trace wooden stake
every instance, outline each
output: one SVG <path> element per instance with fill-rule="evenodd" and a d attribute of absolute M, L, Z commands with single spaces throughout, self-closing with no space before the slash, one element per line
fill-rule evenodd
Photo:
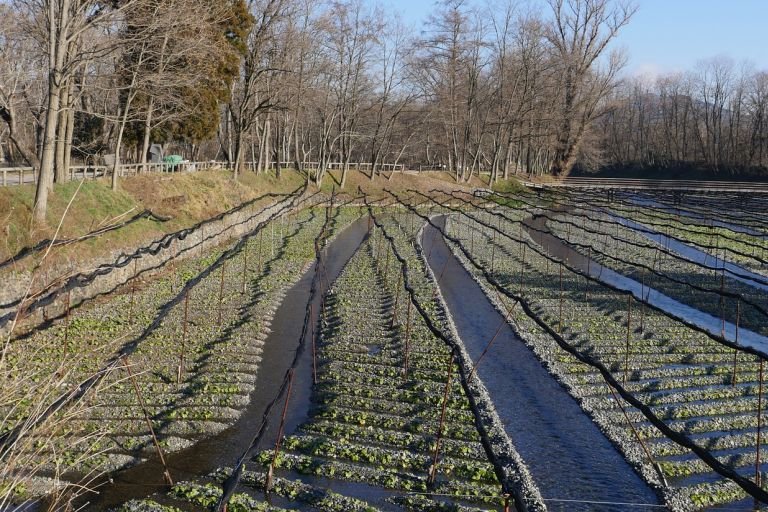
<path fill-rule="evenodd" d="M 432 466 L 430 468 L 430 473 L 428 479 L 428 485 L 430 486 L 434 485 L 437 471 L 437 467 L 445 420 L 447 410 L 447 406 L 452 380 L 453 366 L 453 362 L 455 354 L 455 349 L 451 351 L 448 363 L 447 376 L 442 404 L 439 426 L 437 434 Z"/>
<path fill-rule="evenodd" d="M 560 286 L 559 301 L 559 315 L 558 330 L 558 334 L 562 334 L 563 320 L 563 280 L 562 261 L 559 266 L 559 282 Z"/>
<path fill-rule="evenodd" d="M 405 342 L 404 365 L 404 377 L 407 381 L 408 376 L 409 356 L 410 343 L 411 325 L 411 317 L 412 301 L 409 296 L 406 318 L 406 331 Z"/>
<path fill-rule="evenodd" d="M 627 379 L 630 347 L 631 327 L 632 300 L 632 296 L 630 293 L 627 300 L 628 306 L 627 317 L 626 340 L 625 363 L 624 367 L 623 384 L 626 385 Z"/>
<path fill-rule="evenodd" d="M 497 232 L 493 231 L 492 249 L 491 260 L 491 273 L 495 272 L 494 271 L 495 261 L 496 239 L 496 236 Z"/>
<path fill-rule="evenodd" d="M 66 356 L 68 349 L 68 331 L 70 326 L 71 304 L 71 289 L 68 289 L 66 303 L 66 310 L 64 344 L 64 355 Z"/>
<path fill-rule="evenodd" d="M 128 362 L 127 356 L 124 355 L 121 357 L 123 365 L 127 372 L 132 383 L 146 422 L 148 428 L 150 433 L 157 453 L 164 469 L 164 477 L 167 484 L 171 486 L 175 484 L 174 483 L 169 472 L 163 452 L 159 443 L 153 427 L 142 395 L 136 379 Z"/>
<path fill-rule="evenodd" d="M 289 401 L 292 389 L 294 370 L 292 367 L 288 374 L 288 384 L 284 406 L 282 411 L 281 420 L 276 441 L 273 457 L 267 476 L 265 484 L 265 493 L 269 493 L 278 456 L 280 451 Z"/>
<path fill-rule="evenodd" d="M 761 463 L 761 441 L 762 419 L 762 409 L 763 387 L 764 363 L 764 359 L 760 358 L 759 367 L 759 379 L 758 400 L 757 421 L 756 444 L 755 475 L 755 484 L 761 487 L 762 481 L 760 469 Z"/>
<path fill-rule="evenodd" d="M 261 272 L 262 268 L 262 249 L 264 233 L 263 227 L 260 231 L 259 241 L 258 252 L 258 271 Z"/>
<path fill-rule="evenodd" d="M 181 384 L 181 379 L 184 369 L 185 348 L 188 331 L 188 320 L 189 298 L 189 290 L 187 290 L 185 294 L 184 306 L 183 331 L 181 343 L 180 359 L 177 374 L 177 384 Z"/>
<path fill-rule="evenodd" d="M 246 241 L 243 253 L 243 260 L 242 283 L 242 289 L 241 293 L 246 295 L 247 289 L 247 285 L 248 263 L 249 243 L 250 242 Z"/>
<path fill-rule="evenodd" d="M 135 257 L 133 267 L 133 277 L 131 281 L 131 291 L 129 309 L 129 313 L 128 324 L 132 323 L 135 293 L 136 287 L 137 267 L 137 263 L 138 259 Z"/>
<path fill-rule="evenodd" d="M 640 331 L 643 332 L 644 330 L 644 316 L 646 296 L 645 295 L 645 280 L 646 270 L 644 266 L 642 270 L 641 285 L 641 300 L 640 305 L 641 309 L 640 314 Z"/>
<path fill-rule="evenodd" d="M 391 323 L 391 327 L 393 327 L 397 321 L 398 317 L 398 312 L 399 300 L 401 285 L 402 277 L 402 273 L 399 273 L 398 277 L 398 281 L 396 287 L 396 293 L 392 319 Z"/>
<path fill-rule="evenodd" d="M 739 340 L 740 307 L 740 298 L 737 301 L 737 308 L 735 328 L 735 343 L 738 344 Z M 738 351 L 735 347 L 734 349 L 733 366 L 731 383 L 733 387 L 736 385 L 737 375 L 737 359 Z"/>
<path fill-rule="evenodd" d="M 218 325 L 221 326 L 222 324 L 222 308 L 224 289 L 224 284 L 225 270 L 226 260 L 222 261 L 220 279 L 220 285 L 218 307 Z"/>
<path fill-rule="evenodd" d="M 314 313 L 313 304 L 310 304 L 309 309 L 309 320 L 310 336 L 312 347 L 312 357 L 313 359 L 312 368 L 313 383 L 317 385 L 317 376 L 316 353 L 316 343 L 315 330 Z"/>

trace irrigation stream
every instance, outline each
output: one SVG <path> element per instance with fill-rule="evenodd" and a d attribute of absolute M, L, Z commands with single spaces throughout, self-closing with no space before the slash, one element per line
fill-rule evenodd
<path fill-rule="evenodd" d="M 750 346 L 768 352 L 768 337 L 759 334 L 741 327 L 737 329 L 735 324 L 728 322 L 680 302 L 658 291 L 599 264 L 566 245 L 548 232 L 546 217 L 540 216 L 525 221 L 526 230 L 529 236 L 552 256 L 567 262 L 572 267 L 604 282 L 631 293 L 638 299 L 642 298 L 646 302 L 675 315 L 706 330 L 716 336 L 722 333 L 724 338 L 746 346 Z"/>
<path fill-rule="evenodd" d="M 728 271 L 730 278 L 737 280 L 762 291 L 768 291 L 768 285 L 763 284 L 766 280 L 766 276 L 752 272 L 741 266 L 705 252 L 688 245 L 638 222 L 607 212 L 608 215 L 621 225 L 630 228 L 647 239 L 660 245 L 697 264 L 704 266 L 708 265 Z"/>
<path fill-rule="evenodd" d="M 232 465 L 248 445 L 259 427 L 266 407 L 279 388 L 284 374 L 290 365 L 300 338 L 314 273 L 310 268 L 286 294 L 272 321 L 271 330 L 265 342 L 255 390 L 251 395 L 249 405 L 238 420 L 229 428 L 184 450 L 165 456 L 174 481 L 199 478 L 222 466 Z M 164 488 L 163 468 L 158 459 L 153 459 L 113 475 L 99 487 L 99 496 L 88 495 L 87 510 L 105 510 L 130 500 L 144 498 Z M 313 308 L 313 321 L 317 325 L 320 309 L 320 302 L 328 284 L 333 282 L 367 235 L 367 219 L 360 219 L 341 232 L 322 252 L 325 271 Z M 311 367 L 311 350 L 304 350 L 295 378 L 284 433 L 290 435 L 308 416 L 312 384 Z M 262 441 L 262 447 L 274 445 L 280 419 L 281 407 L 274 407 L 270 419 L 270 424 Z"/>
<path fill-rule="evenodd" d="M 551 511 L 618 511 L 616 503 L 652 504 L 652 507 L 632 506 L 632 510 L 657 510 L 660 499 L 637 474 L 568 393 L 554 379 L 508 325 L 504 324 L 498 337 L 476 371 L 488 390 L 501 419 L 516 448 L 525 461 Z M 424 253 L 428 256 L 428 263 L 440 278 L 439 285 L 460 336 L 472 358 L 476 361 L 504 319 L 485 296 L 482 290 L 453 255 L 442 237 L 436 234 L 436 229 L 428 225 L 423 234 Z M 609 505 L 601 505 L 594 502 L 614 502 Z"/>

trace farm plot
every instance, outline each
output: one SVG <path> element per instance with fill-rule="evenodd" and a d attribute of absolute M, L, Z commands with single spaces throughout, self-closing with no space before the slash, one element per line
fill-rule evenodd
<path fill-rule="evenodd" d="M 563 197 L 570 204 L 588 204 L 593 212 L 608 212 L 639 223 L 644 227 L 677 241 L 683 242 L 709 255 L 705 263 L 716 266 L 724 260 L 732 262 L 747 270 L 764 276 L 768 275 L 768 263 L 765 252 L 768 247 L 768 241 L 763 213 L 766 202 L 755 203 L 755 199 L 740 197 L 729 202 L 725 200 L 716 204 L 708 200 L 694 197 L 686 199 L 685 205 L 666 206 L 663 202 L 633 196 L 610 202 L 595 194 L 579 194 L 574 197 Z M 651 208 L 639 206 L 644 200 L 650 202 Z"/>
<path fill-rule="evenodd" d="M 266 448 L 254 459 L 263 471 L 244 471 L 235 499 L 239 510 L 266 510 L 264 491 L 268 486 L 274 504 L 294 508 L 305 502 L 318 510 L 464 510 L 497 509 L 508 502 L 506 470 L 521 468 L 519 461 L 509 461 L 509 453 L 497 467 L 488 460 L 487 427 L 479 432 L 475 386 L 469 399 L 455 353 L 429 326 L 449 329 L 445 310 L 420 257 L 411 244 L 415 239 L 394 216 L 382 215 L 375 221 L 387 226 L 390 239 L 407 265 L 407 274 L 401 273 L 401 263 L 389 249 L 389 242 L 375 226 L 371 237 L 362 245 L 325 296 L 322 309 L 321 326 L 316 344 L 316 381 L 310 418 L 295 432 L 280 439 L 279 448 Z M 216 484 L 232 473 L 230 469 L 224 469 L 199 482 L 178 484 L 170 495 L 154 496 L 155 504 L 178 505 L 180 500 L 206 506 L 215 503 L 222 492 Z M 543 510 L 542 502 L 525 475 L 514 475 L 527 485 L 528 510 Z M 126 504 L 122 510 L 141 510 L 148 502 Z M 498 474 L 504 475 L 505 486 L 498 479 Z"/>
<path fill-rule="evenodd" d="M 583 255 L 634 280 L 647 288 L 655 290 L 683 303 L 730 323 L 763 335 L 768 334 L 768 296 L 765 289 L 735 277 L 727 272 L 712 259 L 708 268 L 666 250 L 662 244 L 649 240 L 636 230 L 625 227 L 607 215 L 591 214 L 575 208 L 566 215 L 560 214 L 547 216 L 547 228 L 557 237 Z"/>
<path fill-rule="evenodd" d="M 182 449 L 203 437 L 223 430 L 239 416 L 250 399 L 261 358 L 261 347 L 272 317 L 286 290 L 297 281 L 314 257 L 313 242 L 325 220 L 325 208 L 308 208 L 272 219 L 229 248 L 220 248 L 180 265 L 162 277 L 138 289 L 133 283 L 109 298 L 71 312 L 60 324 L 13 342 L 7 355 L 13 372 L 58 375 L 65 391 L 99 375 L 98 386 L 85 396 L 86 409 L 68 418 L 63 435 L 33 440 L 36 457 L 46 459 L 45 474 L 66 474 L 75 479 L 78 474 L 108 471 L 136 463 L 159 452 Z M 3 411 L 18 422 L 40 405 L 28 399 L 5 407 Z M 357 209 L 335 208 L 331 234 L 339 231 L 360 214 Z M 96 373 L 111 364 L 112 370 L 103 374 Z"/>
<path fill-rule="evenodd" d="M 496 211 L 455 212 L 448 221 L 447 231 L 464 249 L 457 249 L 467 267 L 486 288 L 489 298 L 498 302 L 495 289 L 504 295 L 520 297 L 530 308 L 531 317 L 518 311 L 513 318 L 524 339 L 570 391 L 649 482 L 662 486 L 668 506 L 681 511 L 740 500 L 747 495 L 732 479 L 723 478 L 700 459 L 700 448 L 708 450 L 725 469 L 733 469 L 743 480 L 757 477 L 759 486 L 766 468 L 760 448 L 764 442 L 758 433 L 762 427 L 762 366 L 753 355 L 738 353 L 702 333 L 615 290 L 583 277 L 566 263 L 551 259 L 544 248 L 535 243 L 521 227 L 527 212 L 506 208 Z M 669 430 L 663 432 L 643 413 L 616 400 L 621 387 Z M 555 336 L 577 353 L 603 365 L 616 384 L 613 390 L 606 383 L 603 375 L 556 343 Z M 668 438 L 670 433 L 683 434 L 698 447 L 686 448 Z M 664 487 L 656 470 L 660 469 L 671 485 Z M 498 304 L 506 312 L 507 305 Z"/>

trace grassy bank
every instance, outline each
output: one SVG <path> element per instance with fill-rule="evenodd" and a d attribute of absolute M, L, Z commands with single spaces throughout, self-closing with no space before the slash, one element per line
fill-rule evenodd
<path fill-rule="evenodd" d="M 258 175 L 248 173 L 236 182 L 231 179 L 231 173 L 226 171 L 211 171 L 182 175 L 145 175 L 125 179 L 117 192 L 112 191 L 108 180 L 69 183 L 56 185 L 50 198 L 46 225 L 36 227 L 32 222 L 34 186 L 0 187 L 0 260 L 5 260 L 24 248 L 50 238 L 67 239 L 79 237 L 101 227 L 125 220 L 145 210 L 149 210 L 159 216 L 171 219 L 166 222 L 142 219 L 118 230 L 72 246 L 58 247 L 51 256 L 51 264 L 70 259 L 82 260 L 107 252 L 118 251 L 184 228 L 223 212 L 267 192 L 289 192 L 302 184 L 302 177 L 293 171 L 283 172 L 279 181 L 273 173 Z M 56 236 L 56 230 L 61 221 L 61 228 Z"/>
<path fill-rule="evenodd" d="M 233 181 L 231 172 L 222 170 L 187 174 L 134 176 L 122 181 L 120 191 L 112 191 L 108 180 L 103 179 L 81 183 L 72 182 L 55 186 L 50 198 L 46 226 L 35 226 L 32 222 L 34 186 L 0 187 L 0 261 L 5 261 L 24 248 L 50 238 L 70 239 L 82 236 L 96 229 L 126 220 L 146 209 L 169 220 L 163 222 L 151 219 L 141 219 L 117 230 L 83 242 L 55 248 L 46 260 L 45 267 L 74 265 L 90 259 L 134 247 L 208 219 L 267 192 L 282 193 L 291 191 L 302 185 L 304 177 L 293 170 L 283 170 L 279 179 L 274 172 L 257 175 L 250 172 L 243 173 L 238 181 Z M 488 179 L 474 177 L 469 184 L 457 184 L 451 174 L 438 172 L 428 172 L 417 174 L 400 173 L 371 180 L 367 174 L 350 170 L 344 192 L 348 195 L 355 195 L 359 187 L 369 194 L 384 197 L 384 189 L 400 193 L 412 189 L 423 191 L 486 188 Z M 341 171 L 332 171 L 324 180 L 322 190 L 328 193 L 341 182 Z M 15 271 L 28 270 L 40 260 L 37 254 L 11 267 Z M 505 184 L 504 189 L 516 186 Z M 61 229 L 55 233 L 61 221 Z"/>

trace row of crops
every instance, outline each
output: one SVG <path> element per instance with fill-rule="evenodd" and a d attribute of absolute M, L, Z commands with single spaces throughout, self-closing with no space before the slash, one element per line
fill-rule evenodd
<path fill-rule="evenodd" d="M 374 213 L 369 236 L 324 296 L 319 334 L 315 344 L 315 381 L 310 418 L 291 434 L 280 438 L 276 446 L 265 446 L 252 459 L 229 503 L 236 510 L 268 510 L 309 506 L 315 510 L 484 510 L 516 507 L 520 510 L 544 510 L 543 502 L 510 443 L 480 382 L 467 382 L 469 363 L 456 337 L 430 271 L 417 248 L 419 227 L 412 215 Z M 165 510 L 192 505 L 214 506 L 221 497 L 221 486 L 233 472 L 232 468 L 223 468 L 205 478 L 177 484 L 170 492 L 153 496 L 151 500 L 127 503 L 122 510 Z M 289 391 L 280 403 L 291 408 Z"/>
<path fill-rule="evenodd" d="M 526 304 L 529 315 L 518 312 L 513 321 L 526 341 L 644 476 L 662 490 L 671 509 L 687 510 L 725 503 L 750 504 L 744 488 L 711 467 L 732 470 L 740 484 L 753 483 L 749 489 L 759 494 L 766 468 L 760 450 L 763 419 L 762 364 L 755 354 L 734 350 L 724 337 L 697 328 L 614 287 L 601 284 L 596 272 L 585 273 L 586 257 L 606 254 L 600 263 L 637 278 L 641 271 L 630 274 L 631 269 L 654 261 L 651 254 L 636 255 L 638 238 L 618 222 L 609 223 L 612 212 L 594 211 L 593 207 L 563 196 L 539 198 L 531 195 L 496 199 L 507 206 L 499 207 L 456 194 L 431 202 L 451 212 L 446 231 L 465 265 L 486 288 L 489 298 L 497 301 L 497 292 Z M 743 302 L 764 299 L 750 288 L 735 288 L 739 282 L 726 285 L 724 293 L 734 293 Z M 649 288 L 666 279 L 667 266 L 657 264 L 653 280 L 648 268 L 644 287 Z M 677 284 L 678 299 L 698 306 L 695 295 L 704 292 Z M 691 266 L 674 274 L 684 283 L 708 272 Z M 573 252 L 564 252 L 562 245 L 581 254 L 581 261 L 574 261 Z M 530 221 L 536 215 L 547 218 L 544 224 Z M 633 408 L 616 397 L 633 398 Z M 539 235 L 545 228 L 555 235 L 548 238 Z M 612 377 L 612 386 L 606 385 L 606 377 Z M 755 320 L 755 330 L 764 324 Z M 664 290 L 672 294 L 672 284 Z"/>
<path fill-rule="evenodd" d="M 263 345 L 273 316 L 287 289 L 298 280 L 315 256 L 313 244 L 325 223 L 326 207 L 306 207 L 299 210 L 284 208 L 235 244 L 202 253 L 174 266 L 148 283 L 137 277 L 114 294 L 70 311 L 54 325 L 11 341 L 4 353 L 7 382 L 54 382 L 43 396 L 35 389 L 20 389 L 12 401 L 2 404 L 3 460 L 13 467 L 13 479 L 3 485 L 14 485 L 17 499 L 58 485 L 59 479 L 87 484 L 92 477 L 185 448 L 230 426 L 242 414 L 250 399 L 261 362 Z M 326 236 L 339 232 L 358 216 L 358 210 L 335 208 Z M 40 418 L 45 407 L 53 413 L 33 429 L 30 418 Z"/>
<path fill-rule="evenodd" d="M 3 360 L 17 376 L 55 378 L 59 388 L 36 400 L 28 394 L 2 409 L 7 425 L 22 424 L 61 394 L 77 396 L 78 409 L 64 407 L 50 417 L 64 420 L 67 427 L 14 448 L 22 475 L 24 456 L 45 458 L 44 476 L 83 479 L 188 447 L 227 428 L 242 415 L 254 392 L 270 324 L 286 293 L 315 261 L 312 294 L 322 292 L 319 327 L 314 325 L 311 299 L 301 338 L 297 355 L 270 407 L 290 409 L 294 373 L 310 372 L 314 382 L 308 418 L 293 432 L 279 431 L 275 441 L 261 439 L 266 423 L 250 425 L 256 437 L 237 464 L 188 481 L 171 482 L 175 467 L 168 463 L 168 491 L 122 505 L 123 511 L 217 509 L 228 502 L 228 510 L 545 510 L 544 501 L 505 430 L 453 326 L 437 285 L 441 269 L 430 269 L 420 243 L 426 223 L 444 234 L 455 254 L 524 341 L 672 510 L 686 511 L 719 506 L 751 507 L 753 497 L 767 503 L 763 397 L 766 323 L 765 225 L 759 214 L 760 201 L 742 201 L 712 223 L 714 203 L 703 197 L 682 205 L 676 197 L 619 196 L 611 201 L 591 192 L 475 196 L 464 193 L 413 194 L 408 197 L 390 194 L 388 207 L 355 207 L 285 209 L 236 243 L 187 260 L 149 283 L 135 279 L 114 295 L 73 310 L 54 325 L 13 341 Z M 323 285 L 323 244 L 363 214 L 369 216 L 369 235 L 334 283 Z M 640 294 L 618 281 L 604 282 L 609 271 L 640 287 Z M 650 299 L 652 292 L 682 306 L 668 310 Z M 310 367 L 298 363 L 303 346 L 312 353 Z M 687 315 L 695 309 L 720 326 Z"/>

